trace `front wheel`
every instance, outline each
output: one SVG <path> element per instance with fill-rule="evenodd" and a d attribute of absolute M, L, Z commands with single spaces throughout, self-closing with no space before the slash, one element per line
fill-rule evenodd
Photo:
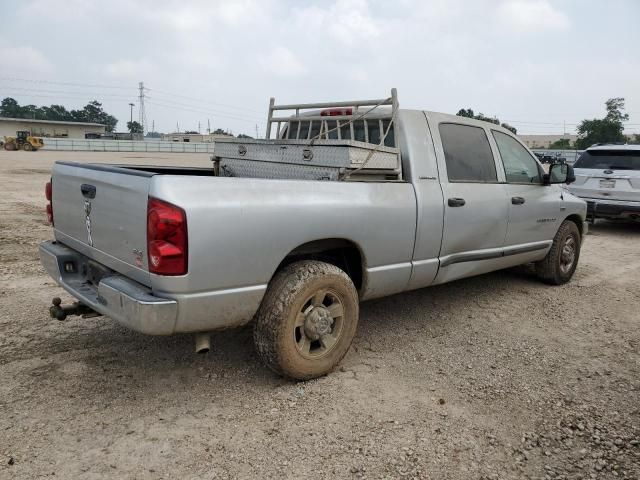
<path fill-rule="evenodd" d="M 560 285 L 566 283 L 572 278 L 578 263 L 581 245 L 581 236 L 576 224 L 569 220 L 564 220 L 555 236 L 550 250 L 544 259 L 536 263 L 536 272 L 539 278 L 546 283 L 554 285 Z"/>
<path fill-rule="evenodd" d="M 358 295 L 354 284 L 346 273 L 334 265 L 318 261 L 299 261 L 286 266 L 272 279 L 256 317 L 254 340 L 258 355 L 267 366 L 278 374 L 299 380 L 306 380 L 327 374 L 338 364 L 348 351 L 355 335 L 359 313 Z"/>

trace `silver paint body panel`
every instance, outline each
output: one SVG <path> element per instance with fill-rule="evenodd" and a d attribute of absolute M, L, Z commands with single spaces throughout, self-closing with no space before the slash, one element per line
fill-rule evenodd
<path fill-rule="evenodd" d="M 498 184 L 449 183 L 437 123 L 445 121 L 472 125 L 510 133 L 502 128 L 470 119 L 422 111 L 400 110 L 398 117 L 398 139 L 402 160 L 404 182 L 350 182 L 224 177 L 145 173 L 93 170 L 89 167 L 55 164 L 53 171 L 53 203 L 57 241 L 148 289 L 153 296 L 176 303 L 175 321 L 170 333 L 214 330 L 241 325 L 252 319 L 279 264 L 297 247 L 316 240 L 343 239 L 357 246 L 363 259 L 363 284 L 359 292 L 362 301 L 542 259 L 546 254 L 560 222 L 572 214 L 585 220 L 586 204 L 557 186 L 517 186 L 506 184 L 496 145 L 491 142 L 499 175 Z M 189 274 L 174 277 L 149 274 L 146 251 L 146 206 L 149 195 L 170 202 L 186 210 L 189 242 Z M 96 198 L 91 203 L 93 246 L 87 240 L 83 200 L 79 187 L 83 182 L 97 186 Z M 508 198 L 513 195 L 527 196 L 526 209 L 515 210 Z M 463 197 L 468 201 L 463 208 L 450 208 L 445 200 L 450 196 Z M 136 262 L 135 249 L 144 251 L 142 262 Z M 60 283 L 79 299 L 85 298 L 68 286 Z M 553 222 L 538 222 L 539 217 L 557 219 Z"/>

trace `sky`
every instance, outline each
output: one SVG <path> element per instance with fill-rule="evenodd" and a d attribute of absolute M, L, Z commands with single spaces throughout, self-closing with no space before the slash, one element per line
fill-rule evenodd
<path fill-rule="evenodd" d="M 304 1 L 282 0 L 109 0 L 2 0 L 4 20 L 0 32 L 0 99 L 10 95 L 22 104 L 60 104 L 77 109 L 95 98 L 120 121 L 116 129 L 124 131 L 130 115 L 129 102 L 135 103 L 134 120 L 138 114 L 138 82 L 144 82 L 147 130 L 154 124 L 156 131 L 199 130 L 222 128 L 235 134 L 264 135 L 269 96 L 282 103 L 383 98 L 396 86 L 401 107 L 455 113 L 461 108 L 469 108 L 513 125 L 523 134 L 571 134 L 582 119 L 604 117 L 604 102 L 610 97 L 624 97 L 630 118 L 625 131 L 640 132 L 640 0 L 349 0 Z"/>

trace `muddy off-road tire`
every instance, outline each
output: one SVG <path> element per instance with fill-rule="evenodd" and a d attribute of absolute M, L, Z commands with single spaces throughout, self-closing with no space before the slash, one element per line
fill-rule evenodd
<path fill-rule="evenodd" d="M 559 285 L 567 283 L 572 277 L 578 264 L 581 244 L 581 235 L 576 224 L 566 219 L 561 225 L 555 236 L 550 250 L 545 258 L 535 264 L 536 273 L 539 278 L 546 283 L 553 285 Z"/>
<path fill-rule="evenodd" d="M 24 143 L 22 146 L 22 149 L 25 151 L 31 151 L 33 149 L 32 145 L 28 143 Z"/>
<path fill-rule="evenodd" d="M 348 351 L 356 331 L 359 313 L 359 303 L 357 291 L 349 276 L 337 266 L 320 261 L 310 260 L 292 263 L 276 274 L 270 284 L 257 314 L 254 329 L 254 343 L 259 356 L 267 366 L 278 374 L 298 380 L 307 380 L 327 374 L 338 364 Z"/>

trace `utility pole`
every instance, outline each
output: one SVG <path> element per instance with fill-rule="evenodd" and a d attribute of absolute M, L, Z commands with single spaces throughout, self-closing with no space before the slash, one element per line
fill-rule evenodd
<path fill-rule="evenodd" d="M 177 121 L 176 126 L 176 133 L 180 133 L 179 125 Z"/>
<path fill-rule="evenodd" d="M 130 123 L 134 122 L 133 121 L 133 111 L 134 103 L 129 103 L 130 109 Z"/>
<path fill-rule="evenodd" d="M 256 137 L 254 138 L 259 139 L 259 133 L 258 124 L 255 125 Z"/>
<path fill-rule="evenodd" d="M 210 124 L 210 120 L 208 119 L 207 118 L 207 125 L 208 123 L 207 131 L 209 135 L 211 132 Z"/>
<path fill-rule="evenodd" d="M 145 118 L 144 94 L 144 85 L 142 81 L 139 84 L 139 122 L 141 126 L 142 133 L 144 136 Z"/>
<path fill-rule="evenodd" d="M 199 120 L 198 122 L 198 132 L 200 135 L 201 131 L 201 124 Z"/>
<path fill-rule="evenodd" d="M 156 121 L 152 120 L 152 127 L 151 131 L 154 132 L 155 132 L 155 122 Z"/>

